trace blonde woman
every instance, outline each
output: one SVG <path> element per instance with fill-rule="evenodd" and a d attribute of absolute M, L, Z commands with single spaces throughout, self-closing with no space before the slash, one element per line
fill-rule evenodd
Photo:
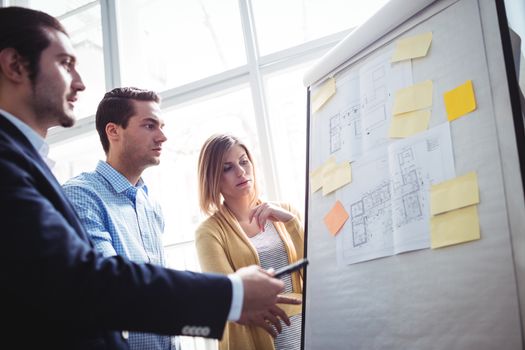
<path fill-rule="evenodd" d="M 303 257 L 304 233 L 298 212 L 288 204 L 264 202 L 260 198 L 251 154 L 246 146 L 235 136 L 224 134 L 210 136 L 201 149 L 198 166 L 200 207 L 209 217 L 201 223 L 196 232 L 196 246 L 202 271 L 228 274 L 248 265 L 257 264 L 266 269 L 272 268 L 276 269 L 294 262 Z M 267 321 L 275 320 L 276 315 L 268 313 L 259 315 L 258 326 L 244 326 L 228 322 L 222 341 L 218 344 L 220 349 L 236 350 L 257 349 L 299 349 L 301 334 L 301 305 L 280 305 L 290 318 L 290 326 L 282 324 L 282 330 L 276 329 Z M 301 299 L 302 287 L 302 271 L 282 276 L 286 293 Z"/>

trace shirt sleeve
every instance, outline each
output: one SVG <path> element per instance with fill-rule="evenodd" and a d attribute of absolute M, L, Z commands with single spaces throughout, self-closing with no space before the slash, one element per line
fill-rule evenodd
<path fill-rule="evenodd" d="M 113 245 L 112 238 L 106 227 L 107 227 L 107 223 L 105 222 L 103 210 L 103 204 L 100 198 L 91 191 L 83 187 L 75 185 L 66 185 L 63 186 L 63 190 L 73 206 L 79 218 L 89 235 L 97 250 L 107 257 L 117 255 Z"/>
<path fill-rule="evenodd" d="M 238 321 L 240 318 L 242 310 L 243 298 L 244 291 L 242 281 L 239 275 L 233 274 L 227 275 L 232 283 L 232 300 L 230 310 L 228 316 L 228 321 Z"/>

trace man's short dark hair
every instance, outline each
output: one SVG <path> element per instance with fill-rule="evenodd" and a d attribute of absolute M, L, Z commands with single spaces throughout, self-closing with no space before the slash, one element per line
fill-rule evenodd
<path fill-rule="evenodd" d="M 0 9 L 0 51 L 9 48 L 15 49 L 21 57 L 27 60 L 27 68 L 29 72 L 29 78 L 33 83 L 38 73 L 38 65 L 41 54 L 50 44 L 50 39 L 48 34 L 44 29 L 53 29 L 61 32 L 67 35 L 66 30 L 57 19 L 43 12 L 26 8 L 18 7 L 6 7 Z"/>
<path fill-rule="evenodd" d="M 152 101 L 158 103 L 160 102 L 160 97 L 156 92 L 132 87 L 123 87 L 121 88 L 116 88 L 106 93 L 98 106 L 96 114 L 96 128 L 105 153 L 107 154 L 109 150 L 109 141 L 105 129 L 107 124 L 111 122 L 123 127 L 125 129 L 127 126 L 130 118 L 135 112 L 132 100 L 143 101 Z"/>

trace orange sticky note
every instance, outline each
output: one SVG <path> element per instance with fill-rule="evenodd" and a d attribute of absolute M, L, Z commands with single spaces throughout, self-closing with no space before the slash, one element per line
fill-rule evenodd
<path fill-rule="evenodd" d="M 472 81 L 468 80 L 463 84 L 454 89 L 449 91 L 444 94 L 444 100 L 448 118 L 449 121 L 452 121 L 462 116 L 475 110 L 476 108 L 476 101 Z"/>
<path fill-rule="evenodd" d="M 337 234 L 344 224 L 349 217 L 349 216 L 345 209 L 340 201 L 336 201 L 336 202 L 332 208 L 324 218 L 325 225 L 326 225 L 329 231 L 333 236 L 337 235 Z"/>

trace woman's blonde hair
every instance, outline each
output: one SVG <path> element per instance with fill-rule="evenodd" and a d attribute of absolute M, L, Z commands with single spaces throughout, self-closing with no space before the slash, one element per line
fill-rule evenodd
<path fill-rule="evenodd" d="M 254 170 L 253 175 L 254 190 L 252 200 L 255 201 L 258 197 L 258 187 L 256 179 L 255 168 L 252 156 L 247 147 L 239 138 L 229 134 L 215 134 L 207 139 L 201 149 L 199 157 L 198 166 L 199 205 L 203 212 L 208 215 L 212 215 L 216 212 L 221 210 L 222 198 L 220 187 L 221 178 L 223 173 L 224 158 L 226 154 L 233 146 L 238 145 L 244 149 L 248 158 L 252 164 Z"/>

